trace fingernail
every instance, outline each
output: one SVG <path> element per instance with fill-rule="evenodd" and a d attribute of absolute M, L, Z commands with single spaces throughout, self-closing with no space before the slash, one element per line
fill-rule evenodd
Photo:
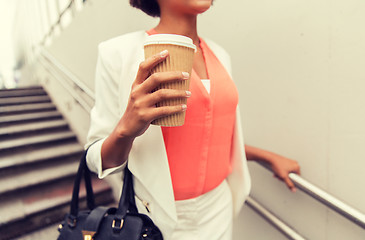
<path fill-rule="evenodd" d="M 183 78 L 187 80 L 188 78 L 189 80 L 189 73 L 187 72 L 182 72 Z"/>
<path fill-rule="evenodd" d="M 291 189 L 292 192 L 295 193 L 297 191 L 296 188 Z"/>
<path fill-rule="evenodd" d="M 187 105 L 186 104 L 182 104 L 181 106 L 183 111 L 186 111 L 187 107 Z"/>
<path fill-rule="evenodd" d="M 189 97 L 191 96 L 191 92 L 190 91 L 186 91 L 186 96 Z"/>
<path fill-rule="evenodd" d="M 160 52 L 160 57 L 163 58 L 167 56 L 168 54 L 168 50 L 163 50 L 165 51 Z"/>

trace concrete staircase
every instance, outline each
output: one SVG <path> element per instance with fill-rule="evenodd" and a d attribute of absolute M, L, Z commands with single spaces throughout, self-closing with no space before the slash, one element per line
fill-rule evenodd
<path fill-rule="evenodd" d="M 51 101 L 46 92 L 40 87 L 36 87 L 8 90 L 0 90 L 0 240 L 11 239 L 33 239 L 25 236 L 36 236 L 35 231 L 40 232 L 48 226 L 60 222 L 69 208 L 74 177 L 78 167 L 78 163 L 84 148 L 77 142 L 76 135 L 69 129 L 68 125 Z M 93 177 L 93 185 L 97 204 L 109 204 L 113 202 L 112 189 L 104 182 Z M 80 204 L 85 205 L 85 192 L 82 187 L 81 196 L 83 200 Z M 43 234 L 46 239 L 53 239 L 47 234 Z M 56 227 L 51 230 L 56 233 Z"/>

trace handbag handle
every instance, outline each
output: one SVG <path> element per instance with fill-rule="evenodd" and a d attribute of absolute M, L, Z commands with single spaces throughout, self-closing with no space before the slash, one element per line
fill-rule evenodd
<path fill-rule="evenodd" d="M 77 217 L 79 210 L 79 197 L 80 185 L 83 175 L 85 184 L 86 192 L 87 203 L 89 210 L 93 210 L 95 207 L 95 203 L 91 180 L 91 175 L 90 171 L 87 166 L 86 161 L 87 149 L 81 158 L 77 174 L 75 179 L 71 203 L 70 212 L 70 219 L 73 223 Z M 127 212 L 138 213 L 134 197 L 135 195 L 134 191 L 132 174 L 126 165 L 124 172 L 124 181 L 121 195 L 116 215 L 118 218 L 123 219 Z"/>
<path fill-rule="evenodd" d="M 95 208 L 95 204 L 94 195 L 92 187 L 90 170 L 88 168 L 86 164 L 86 161 L 87 149 L 83 154 L 81 158 L 77 174 L 74 183 L 73 191 L 70 209 L 70 218 L 71 216 L 73 222 L 76 218 L 78 214 L 79 210 L 79 199 L 80 183 L 83 176 L 86 190 L 86 195 L 88 208 L 91 210 Z"/>
<path fill-rule="evenodd" d="M 79 211 L 79 199 L 80 185 L 82 177 L 84 177 L 86 192 L 86 196 L 88 208 L 92 211 L 95 207 L 95 203 L 91 180 L 91 174 L 89 169 L 86 163 L 86 159 L 87 149 L 82 156 L 80 162 L 78 170 L 76 176 L 73 189 L 71 202 L 70 215 L 71 217 L 76 218 Z M 134 198 L 134 194 L 133 181 L 132 174 L 127 166 L 124 170 L 123 186 L 122 193 L 120 197 L 118 208 L 116 214 L 123 218 L 128 211 L 132 213 L 138 213 L 136 202 Z"/>
<path fill-rule="evenodd" d="M 116 214 L 116 215 L 123 219 L 127 212 L 135 213 L 139 213 L 138 212 L 136 205 L 134 196 L 135 196 L 133 184 L 133 181 L 132 174 L 128 168 L 128 166 L 126 166 L 124 172 L 123 185 L 122 192 Z"/>

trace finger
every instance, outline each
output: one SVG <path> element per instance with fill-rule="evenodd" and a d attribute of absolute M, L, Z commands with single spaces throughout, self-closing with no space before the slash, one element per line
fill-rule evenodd
<path fill-rule="evenodd" d="M 152 109 L 150 119 L 152 119 L 151 121 L 155 120 L 156 119 L 170 115 L 181 112 L 186 111 L 187 107 L 185 104 L 181 104 L 181 105 L 159 107 Z"/>
<path fill-rule="evenodd" d="M 161 89 L 154 92 L 148 96 L 147 101 L 150 103 L 147 105 L 152 106 L 159 102 L 166 100 L 176 99 L 187 98 L 191 96 L 191 92 L 189 91 L 180 90 L 168 89 Z"/>
<path fill-rule="evenodd" d="M 165 60 L 169 54 L 167 50 L 165 50 L 148 58 L 144 61 L 140 63 L 139 68 L 137 73 L 136 82 L 138 84 L 142 83 L 150 74 L 151 70 L 158 64 Z"/>
<path fill-rule="evenodd" d="M 277 174 L 273 174 L 273 177 L 279 180 L 284 180 L 277 175 Z"/>
<path fill-rule="evenodd" d="M 301 175 L 301 171 L 299 166 L 298 165 L 297 174 L 300 175 Z"/>
<path fill-rule="evenodd" d="M 295 173 L 299 175 L 300 175 L 300 166 L 299 165 L 295 165 L 290 171 L 291 173 Z"/>
<path fill-rule="evenodd" d="M 296 190 L 294 183 L 287 177 L 283 179 L 286 184 L 292 192 L 295 192 Z"/>
<path fill-rule="evenodd" d="M 152 91 L 161 84 L 164 83 L 174 82 L 179 81 L 188 80 L 189 78 L 189 73 L 176 71 L 177 72 L 163 72 L 155 73 L 148 77 L 143 83 L 141 87 L 148 93 Z"/>

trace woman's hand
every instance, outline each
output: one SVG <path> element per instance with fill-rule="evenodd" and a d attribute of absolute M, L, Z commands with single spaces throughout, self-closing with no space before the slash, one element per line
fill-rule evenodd
<path fill-rule="evenodd" d="M 287 158 L 271 152 L 258 148 L 247 145 L 245 145 L 246 155 L 248 160 L 252 160 L 265 162 L 270 165 L 275 177 L 285 182 L 288 187 L 292 192 L 296 192 L 296 187 L 289 177 L 289 173 L 295 173 L 300 174 L 300 167 L 298 163 L 294 160 Z"/>
<path fill-rule="evenodd" d="M 295 173 L 300 175 L 300 167 L 299 165 L 296 161 L 276 154 L 272 154 L 271 161 L 270 160 L 271 167 L 274 173 L 274 176 L 281 180 L 285 182 L 288 187 L 292 192 L 296 192 L 296 188 L 294 184 L 290 179 L 289 177 L 289 173 Z"/>
<path fill-rule="evenodd" d="M 182 90 L 162 89 L 153 92 L 161 83 L 188 80 L 190 74 L 182 72 L 165 72 L 150 74 L 152 69 L 158 64 L 165 60 L 168 55 L 168 51 L 164 51 L 159 54 L 147 59 L 140 64 L 138 72 L 135 81 L 133 82 L 128 104 L 124 113 L 117 125 L 111 134 L 107 137 L 102 146 L 101 152 L 102 162 L 102 168 L 106 169 L 118 166 L 124 163 L 127 159 L 135 138 L 143 134 L 147 129 L 152 121 L 158 118 L 176 113 L 181 112 L 186 110 L 186 105 L 166 106 L 156 107 L 156 103 L 169 99 L 186 98 L 190 96 L 190 92 Z"/>
<path fill-rule="evenodd" d="M 147 59 L 140 64 L 136 79 L 133 83 L 126 110 L 119 123 L 116 129 L 120 137 L 130 137 L 134 138 L 143 134 L 147 129 L 152 121 L 161 117 L 184 111 L 186 110 L 186 104 L 181 105 L 156 107 L 156 103 L 169 99 L 186 98 L 190 96 L 190 92 L 182 90 L 162 89 L 152 92 L 155 89 L 162 83 L 186 80 L 189 80 L 189 74 L 184 72 L 163 72 L 150 74 L 152 69 L 158 64 L 165 60 L 168 55 L 167 49 L 159 54 Z"/>

